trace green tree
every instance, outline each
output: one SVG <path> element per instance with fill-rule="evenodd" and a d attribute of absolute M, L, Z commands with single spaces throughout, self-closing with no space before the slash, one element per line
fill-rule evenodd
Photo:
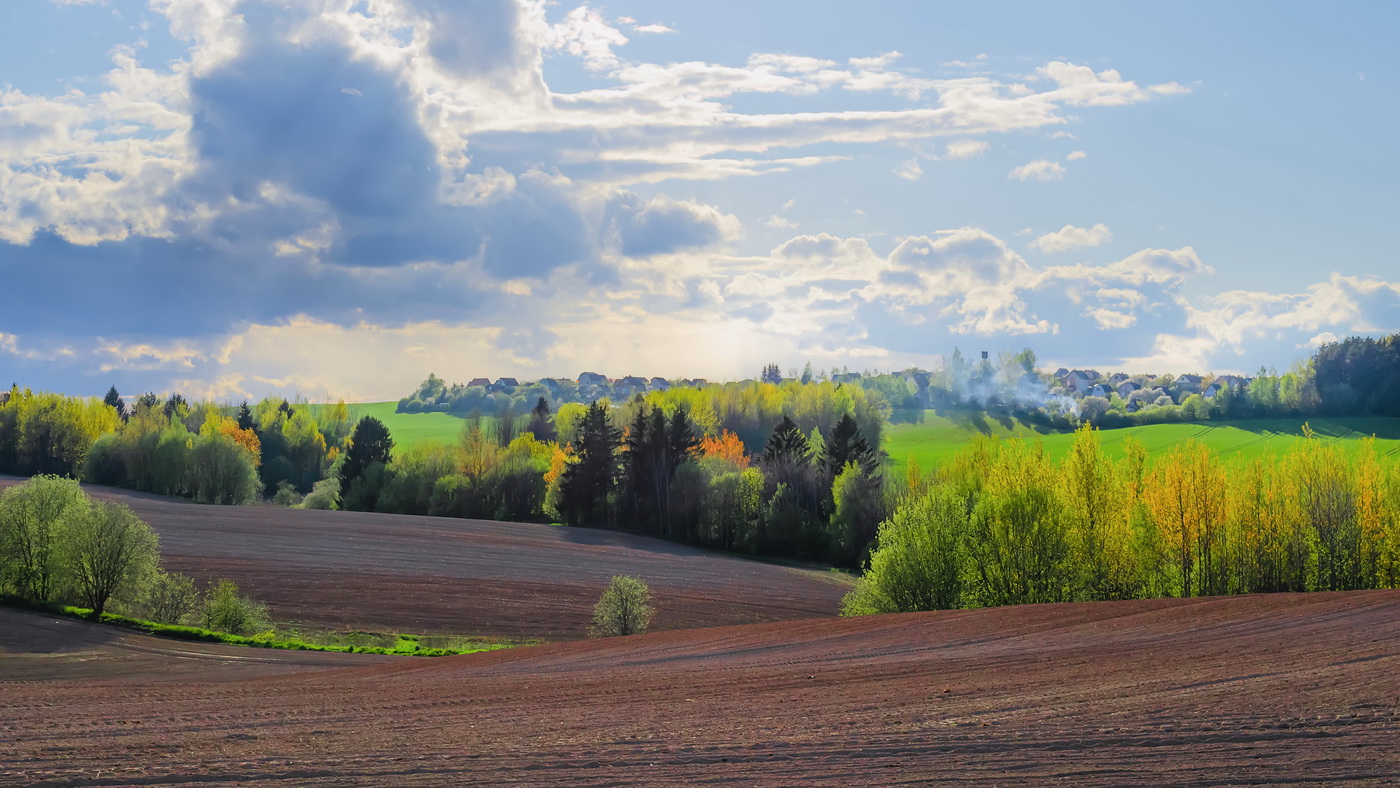
<path fill-rule="evenodd" d="M 27 600 L 35 602 L 50 601 L 61 584 L 63 567 L 61 553 L 64 540 L 73 522 L 87 517 L 90 503 L 76 481 L 52 476 L 36 476 L 28 481 L 0 492 L 0 584 Z"/>
<path fill-rule="evenodd" d="M 547 398 L 540 396 L 531 412 L 525 431 L 532 433 L 539 442 L 548 442 L 557 440 L 558 434 L 552 421 L 550 408 Z"/>
<path fill-rule="evenodd" d="M 386 426 L 375 417 L 365 416 L 357 424 L 350 441 L 340 473 L 340 485 L 343 507 L 373 511 L 386 465 L 391 461 L 394 442 Z"/>
<path fill-rule="evenodd" d="M 107 406 L 111 407 L 116 411 L 117 415 L 125 419 L 127 415 L 125 403 L 119 393 L 115 386 L 111 386 L 105 396 L 103 401 Z"/>
<path fill-rule="evenodd" d="M 601 637 L 623 636 L 643 633 L 649 626 L 653 612 L 650 592 L 646 584 L 639 577 L 623 576 L 613 576 L 594 608 L 593 633 Z"/>
<path fill-rule="evenodd" d="M 196 609 L 199 602 L 199 594 L 192 579 L 180 573 L 167 573 L 157 569 L 148 583 L 144 606 L 147 619 L 160 623 L 169 624 L 179 624 Z"/>
<path fill-rule="evenodd" d="M 81 515 L 72 518 L 62 543 L 62 556 L 67 582 L 74 598 L 80 605 L 92 609 L 94 617 L 100 617 L 111 599 L 130 599 L 155 570 L 158 561 L 157 538 L 153 530 L 125 505 L 96 501 Z"/>
<path fill-rule="evenodd" d="M 607 401 L 598 399 L 590 405 L 579 427 L 579 436 L 575 459 L 565 467 L 561 481 L 560 511 L 569 525 L 612 523 L 610 498 L 616 486 L 619 473 L 617 454 L 620 431 L 611 425 Z"/>
<path fill-rule="evenodd" d="M 237 635 L 250 635 L 263 630 L 271 625 L 265 605 L 240 594 L 238 586 L 232 581 L 225 579 L 217 582 L 207 591 L 203 603 L 202 616 L 204 627 L 210 630 Z"/>
<path fill-rule="evenodd" d="M 880 525 L 867 571 L 843 602 L 843 615 L 918 611 L 957 608 L 963 601 L 964 542 L 968 527 L 966 500 L 955 488 L 937 484 L 921 496 L 908 500 L 897 508 L 893 516 Z"/>

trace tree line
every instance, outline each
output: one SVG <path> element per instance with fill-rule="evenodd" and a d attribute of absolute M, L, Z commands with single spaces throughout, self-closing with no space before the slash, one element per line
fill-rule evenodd
<path fill-rule="evenodd" d="M 0 599 L 11 599 L 30 604 L 61 604 L 87 608 L 96 619 L 111 610 L 165 624 L 195 623 L 222 632 L 249 634 L 269 626 L 266 607 L 239 594 L 236 586 L 227 580 L 211 584 L 202 595 L 191 578 L 177 573 L 167 573 L 159 567 L 158 536 L 127 506 L 91 499 L 75 480 L 40 474 L 26 482 L 0 491 Z"/>
<path fill-rule="evenodd" d="M 1368 439 L 1352 453 L 1305 430 L 1306 438 L 1279 456 L 1226 461 L 1207 446 L 1187 441 L 1150 462 L 1142 444 L 1128 438 L 1125 456 L 1116 463 L 1105 457 L 1098 432 L 1085 424 L 1068 455 L 1056 466 L 1036 445 L 1020 439 L 979 441 L 925 478 L 914 472 L 907 495 L 879 528 L 866 573 L 844 603 L 844 613 L 857 614 L 1047 602 L 1399 587 L 1400 583 L 1400 465 L 1384 461 Z"/>
<path fill-rule="evenodd" d="M 883 473 L 884 458 L 878 443 L 887 411 L 861 388 L 829 383 L 806 386 L 751 384 L 650 392 L 616 406 L 604 398 L 586 405 L 567 403 L 555 414 L 543 397 L 522 420 L 468 418 L 460 440 L 453 445 L 422 445 L 397 453 L 383 424 L 370 417 L 359 421 L 337 479 L 340 508 L 401 513 L 563 523 L 625 530 L 735 552 L 826 560 L 855 568 L 892 501 Z"/>
<path fill-rule="evenodd" d="M 243 504 L 280 494 L 283 500 L 309 492 L 330 473 L 352 430 L 350 411 L 343 402 L 316 410 L 278 398 L 232 407 L 211 402 L 191 403 L 178 393 L 164 399 L 147 393 L 128 406 L 113 387 L 104 399 L 71 397 L 13 386 L 0 406 L 0 472 L 17 475 L 56 474 L 92 482 L 223 504 Z"/>

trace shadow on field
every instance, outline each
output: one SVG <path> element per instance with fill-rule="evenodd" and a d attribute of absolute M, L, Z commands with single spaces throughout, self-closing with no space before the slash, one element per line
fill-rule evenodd
<path fill-rule="evenodd" d="M 1317 435 L 1327 438 L 1350 439 L 1373 436 L 1382 439 L 1393 440 L 1400 439 L 1400 419 L 1381 417 L 1359 417 L 1313 418 L 1300 416 L 1283 418 L 1245 419 L 1201 423 L 1210 426 L 1230 426 L 1251 433 L 1302 436 L 1302 428 L 1305 421 Z"/>
<path fill-rule="evenodd" d="M 572 544 L 592 546 L 618 546 L 649 554 L 682 557 L 690 557 L 703 554 L 710 556 L 723 556 L 723 554 L 708 552 L 698 548 L 657 538 L 624 531 L 607 530 L 598 528 L 561 526 L 557 530 L 563 541 Z"/>
<path fill-rule="evenodd" d="M 115 628 L 45 612 L 0 605 L 0 660 L 6 654 L 56 654 L 86 650 L 111 644 L 120 637 L 121 632 Z"/>

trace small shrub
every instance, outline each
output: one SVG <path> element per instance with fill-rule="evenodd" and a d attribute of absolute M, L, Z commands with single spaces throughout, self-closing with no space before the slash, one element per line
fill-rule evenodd
<path fill-rule="evenodd" d="M 302 502 L 303 497 L 290 482 L 283 480 L 278 482 L 276 492 L 271 500 L 275 505 L 287 507 L 294 507 Z"/>
<path fill-rule="evenodd" d="M 300 508 L 323 510 L 335 510 L 339 508 L 338 503 L 340 496 L 340 482 L 337 476 L 332 475 L 315 483 L 310 493 L 306 495 L 299 504 Z"/>
<path fill-rule="evenodd" d="M 149 620 L 163 624 L 179 624 L 188 616 L 194 612 L 200 601 L 199 594 L 192 579 L 184 574 L 157 571 L 148 586 L 145 601 L 146 615 Z"/>
<path fill-rule="evenodd" d="M 203 621 L 206 629 L 237 635 L 248 635 L 270 629 L 269 617 L 265 605 L 240 595 L 238 587 L 230 580 L 220 580 L 208 590 L 205 596 L 203 610 Z"/>
<path fill-rule="evenodd" d="M 649 589 L 640 578 L 627 576 L 614 576 L 600 598 L 594 609 L 593 633 L 600 637 L 623 636 L 645 632 L 650 623 L 652 612 Z"/>

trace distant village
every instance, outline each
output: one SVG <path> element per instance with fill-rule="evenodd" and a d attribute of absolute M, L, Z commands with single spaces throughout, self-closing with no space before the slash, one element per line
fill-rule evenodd
<path fill-rule="evenodd" d="M 984 360 L 981 367 L 971 366 L 961 373 L 912 369 L 892 373 L 836 371 L 783 375 L 771 364 L 760 377 L 725 384 L 744 386 L 758 382 L 781 383 L 831 382 L 840 385 L 858 385 L 883 392 L 893 408 L 924 409 L 964 406 L 991 408 L 1044 408 L 1055 411 L 1077 412 L 1081 401 L 1098 397 L 1132 414 L 1144 408 L 1181 404 L 1194 395 L 1210 401 L 1225 391 L 1239 394 L 1253 379 L 1237 375 L 1166 375 L 1114 373 L 1105 375 L 1094 369 L 1058 369 L 1050 374 L 1016 368 L 995 370 Z M 551 377 L 526 382 L 513 377 L 473 378 L 463 384 L 450 384 L 432 374 L 413 394 L 399 401 L 400 412 L 471 410 L 490 406 L 504 398 L 529 404 L 540 396 L 555 403 L 586 402 L 605 397 L 617 403 L 639 394 L 681 387 L 702 388 L 713 384 L 704 378 L 674 379 L 629 375 L 614 379 L 595 372 L 582 372 L 576 379 Z"/>

